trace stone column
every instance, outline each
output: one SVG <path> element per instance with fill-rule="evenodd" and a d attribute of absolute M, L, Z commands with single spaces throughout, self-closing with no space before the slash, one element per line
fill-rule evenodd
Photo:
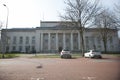
<path fill-rule="evenodd" d="M 64 32 L 63 35 L 63 49 L 66 49 L 66 37 Z"/>
<path fill-rule="evenodd" d="M 43 33 L 41 33 L 41 51 L 43 51 Z"/>
<path fill-rule="evenodd" d="M 71 33 L 71 50 L 73 50 L 73 33 Z"/>
<path fill-rule="evenodd" d="M 80 51 L 80 33 L 78 33 L 78 48 Z"/>
<path fill-rule="evenodd" d="M 50 44 L 51 40 L 50 42 L 51 38 L 50 40 L 51 36 L 50 38 L 50 33 L 48 33 L 48 50 L 50 50 L 50 46 L 51 48 Z"/>
<path fill-rule="evenodd" d="M 58 50 L 58 33 L 56 33 L 56 50 Z"/>

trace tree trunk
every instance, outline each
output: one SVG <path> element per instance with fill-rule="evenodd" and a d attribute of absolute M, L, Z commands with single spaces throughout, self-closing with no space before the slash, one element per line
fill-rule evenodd
<path fill-rule="evenodd" d="M 107 41 L 105 40 L 103 41 L 104 49 L 105 54 L 107 51 Z"/>
<path fill-rule="evenodd" d="M 81 49 L 82 57 L 84 57 L 84 42 L 83 31 L 80 31 L 80 36 L 81 44 L 80 42 L 81 46 Z"/>
<path fill-rule="evenodd" d="M 2 59 L 6 58 L 5 57 L 3 52 L 2 55 Z"/>

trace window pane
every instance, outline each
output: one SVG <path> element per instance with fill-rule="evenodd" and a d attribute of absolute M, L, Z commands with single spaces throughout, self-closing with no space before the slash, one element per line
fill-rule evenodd
<path fill-rule="evenodd" d="M 29 37 L 27 35 L 26 40 L 26 44 L 29 44 Z"/>
<path fill-rule="evenodd" d="M 21 45 L 23 42 L 23 37 L 21 35 L 19 42 Z"/>
<path fill-rule="evenodd" d="M 19 46 L 19 51 L 22 51 L 22 46 Z"/>
<path fill-rule="evenodd" d="M 32 39 L 32 44 L 35 44 L 35 36 L 33 36 Z"/>
<path fill-rule="evenodd" d="M 14 36 L 13 39 L 13 44 L 16 44 L 17 40 L 16 36 Z"/>
<path fill-rule="evenodd" d="M 16 49 L 15 45 L 14 47 L 13 45 L 13 51 L 17 50 Z"/>

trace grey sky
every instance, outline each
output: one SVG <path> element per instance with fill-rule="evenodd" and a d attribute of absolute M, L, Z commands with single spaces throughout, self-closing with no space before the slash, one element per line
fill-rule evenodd
<path fill-rule="evenodd" d="M 64 8 L 65 8 L 64 0 L 0 0 L 0 20 L 5 24 L 7 12 L 6 7 L 5 7 L 1 4 L 6 4 L 9 8 L 9 13 L 10 11 L 9 17 L 9 21 L 8 26 L 9 28 L 24 27 L 36 27 L 40 25 L 40 20 L 51 21 L 61 20 L 60 19 L 58 15 L 58 13 L 62 13 Z M 102 4 L 107 7 L 113 8 L 113 4 L 116 3 L 118 3 L 118 0 L 101 0 Z"/>

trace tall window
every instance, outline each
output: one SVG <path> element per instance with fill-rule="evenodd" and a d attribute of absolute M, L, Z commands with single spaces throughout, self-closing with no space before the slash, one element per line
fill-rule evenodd
<path fill-rule="evenodd" d="M 71 39 L 71 34 L 69 33 L 64 34 L 66 35 L 66 40 L 65 38 L 66 45 L 66 49 L 69 50 L 71 49 L 70 45 L 71 47 L 71 41 L 70 43 Z"/>
<path fill-rule="evenodd" d="M 22 49 L 22 46 L 19 46 L 19 50 L 21 53 Z"/>
<path fill-rule="evenodd" d="M 90 38 L 90 48 L 96 50 L 96 48 L 95 37 L 93 36 L 91 37 Z M 99 43 L 100 43 L 100 42 L 99 41 Z"/>
<path fill-rule="evenodd" d="M 100 44 L 101 44 L 101 38 L 99 37 L 97 37 L 97 43 Z"/>
<path fill-rule="evenodd" d="M 114 46 L 112 45 L 111 44 L 110 49 L 114 51 Z"/>
<path fill-rule="evenodd" d="M 19 43 L 22 44 L 23 44 L 23 37 L 21 36 L 19 40 Z"/>
<path fill-rule="evenodd" d="M 32 52 L 33 52 L 37 51 L 35 50 L 35 46 L 32 46 Z"/>
<path fill-rule="evenodd" d="M 97 50 L 101 50 L 102 48 L 101 44 L 101 40 L 100 36 L 96 38 L 97 42 Z"/>
<path fill-rule="evenodd" d="M 95 38 L 93 37 L 91 37 L 91 42 L 94 46 L 95 42 Z"/>
<path fill-rule="evenodd" d="M 111 35 L 110 40 L 111 45 L 113 42 L 113 37 Z"/>
<path fill-rule="evenodd" d="M 25 46 L 25 48 L 26 52 L 30 52 L 30 46 Z"/>
<path fill-rule="evenodd" d="M 73 48 L 74 50 L 78 50 L 78 33 L 73 33 Z"/>
<path fill-rule="evenodd" d="M 15 35 L 13 38 L 13 44 L 16 44 L 17 43 L 17 39 Z"/>
<path fill-rule="evenodd" d="M 60 48 L 61 50 L 63 47 L 63 33 L 58 33 L 58 45 Z"/>
<path fill-rule="evenodd" d="M 86 44 L 89 44 L 89 40 L 87 35 L 85 38 L 86 42 Z"/>
<path fill-rule="evenodd" d="M 6 46 L 6 52 L 9 52 L 9 46 Z"/>
<path fill-rule="evenodd" d="M 87 36 L 85 37 L 86 45 L 86 50 L 89 50 L 89 37 Z"/>
<path fill-rule="evenodd" d="M 33 36 L 32 39 L 32 44 L 35 44 L 35 36 Z"/>
<path fill-rule="evenodd" d="M 14 45 L 12 49 L 14 52 L 16 49 L 16 47 Z"/>
<path fill-rule="evenodd" d="M 11 38 L 12 37 L 8 37 L 8 46 L 10 44 Z"/>
<path fill-rule="evenodd" d="M 29 44 L 29 37 L 27 35 L 26 40 L 26 44 Z"/>

